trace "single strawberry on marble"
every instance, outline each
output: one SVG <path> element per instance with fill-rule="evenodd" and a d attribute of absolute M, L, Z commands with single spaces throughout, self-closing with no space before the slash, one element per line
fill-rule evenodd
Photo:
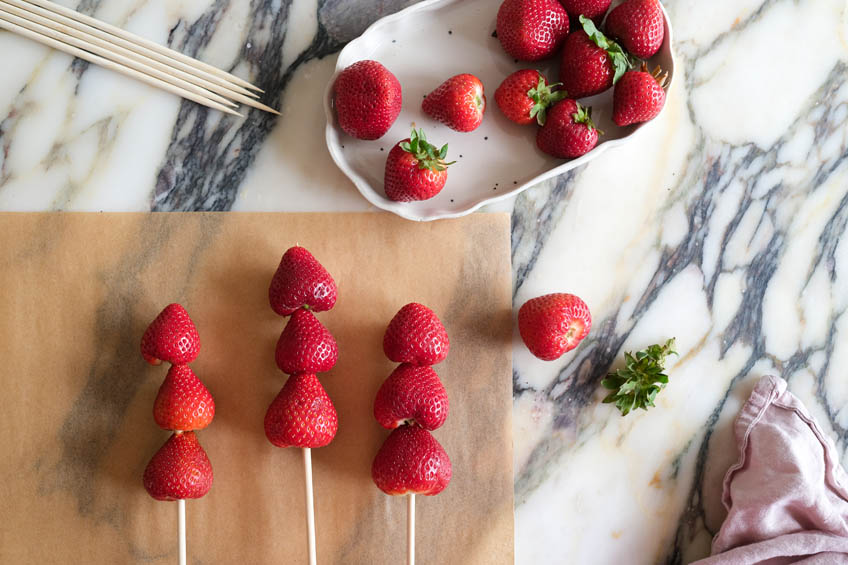
<path fill-rule="evenodd" d="M 519 308 L 518 320 L 519 332 L 524 343 L 535 356 L 543 360 L 550 361 L 557 359 L 567 352 L 575 348 L 588 334 L 591 328 L 591 314 L 585 302 L 576 295 L 565 293 L 554 293 L 530 299 Z"/>

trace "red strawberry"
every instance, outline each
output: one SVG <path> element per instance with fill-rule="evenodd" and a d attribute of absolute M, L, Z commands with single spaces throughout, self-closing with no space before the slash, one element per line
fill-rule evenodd
<path fill-rule="evenodd" d="M 577 16 L 582 15 L 599 23 L 609 8 L 612 0 L 560 0 L 562 5 L 572 18 Z"/>
<path fill-rule="evenodd" d="M 537 357 L 543 360 L 552 361 L 576 347 L 589 333 L 591 326 L 591 317 L 589 309 L 583 301 L 575 295 L 563 293 L 553 293 L 528 300 L 519 310 L 518 319 L 519 332 L 526 346 Z"/>
<path fill-rule="evenodd" d="M 169 305 L 153 320 L 144 333 L 141 342 L 141 353 L 145 360 L 152 364 L 157 365 L 164 361 L 174 364 L 182 364 L 189 363 L 195 360 L 199 352 L 200 342 L 198 333 L 186 310 L 179 304 L 174 303 Z"/>
<path fill-rule="evenodd" d="M 337 287 L 332 277 L 307 249 L 296 245 L 285 252 L 271 282 L 269 290 L 269 301 L 274 311 L 281 316 L 288 316 L 301 307 L 309 308 L 317 312 L 329 310 L 334 306 L 337 296 Z"/>
<path fill-rule="evenodd" d="M 193 432 L 173 433 L 165 444 L 155 453 L 144 471 L 143 484 L 148 493 L 156 500 L 169 501 L 200 498 L 208 492 L 213 482 L 213 472 L 211 464 L 205 452 Z"/>
<path fill-rule="evenodd" d="M 609 89 L 629 68 L 629 61 L 621 46 L 605 37 L 595 26 L 591 20 L 581 15 L 580 19 L 583 29 L 570 34 L 564 44 L 561 57 L 560 76 L 563 87 L 570 97 L 576 99 L 594 95 Z"/>
<path fill-rule="evenodd" d="M 557 0 L 504 0 L 499 9 L 497 16 L 496 33 L 505 51 L 514 58 L 524 61 L 535 61 L 552 57 L 569 31 L 569 20 L 568 13 Z"/>
<path fill-rule="evenodd" d="M 605 24 L 605 28 L 608 34 L 618 39 L 629 52 L 639 58 L 646 59 L 654 55 L 661 47 L 664 37 L 664 20 L 661 6 L 658 0 L 627 0 L 609 12 Z"/>
<path fill-rule="evenodd" d="M 288 374 L 328 372 L 335 364 L 338 357 L 338 350 L 336 342 L 331 334 L 312 313 L 305 309 L 298 309 L 292 314 L 277 343 L 276 350 L 276 362 L 281 371 Z"/>
<path fill-rule="evenodd" d="M 469 132 L 477 128 L 482 122 L 486 106 L 486 100 L 482 83 L 476 76 L 467 73 L 457 75 L 448 79 L 425 97 L 422 103 L 422 110 L 436 120 L 457 131 L 464 132 Z"/>
<path fill-rule="evenodd" d="M 434 365 L 444 360 L 450 349 L 450 344 L 448 335 L 442 323 L 434 312 L 425 306 L 417 303 L 411 303 L 402 307 L 390 322 L 384 335 L 383 346 L 385 354 L 391 361 L 416 365 Z"/>
<path fill-rule="evenodd" d="M 455 162 L 445 162 L 448 144 L 439 149 L 427 142 L 423 130 L 413 130 L 411 137 L 401 141 L 391 149 L 387 158 L 384 182 L 385 192 L 389 199 L 402 202 L 424 200 L 432 198 L 442 190 L 447 179 L 447 167 Z"/>
<path fill-rule="evenodd" d="M 331 400 L 317 378 L 314 374 L 299 374 L 290 377 L 283 388 L 269 407 L 264 420 L 265 433 L 271 443 L 279 447 L 291 447 L 314 448 L 326 446 L 333 440 L 338 428 L 338 420 L 336 411 Z"/>
<path fill-rule="evenodd" d="M 531 69 L 523 69 L 513 73 L 506 78 L 495 91 L 495 101 L 503 113 L 509 120 L 522 125 L 530 124 L 536 122 L 540 125 L 544 124 L 548 107 L 567 96 L 564 91 L 551 91 L 561 83 L 546 85 L 546 79 L 539 71 Z"/>
<path fill-rule="evenodd" d="M 390 128 L 400 113 L 402 104 L 402 91 L 400 83 L 392 73 L 377 61 L 365 60 L 355 63 L 343 70 L 336 79 L 334 85 L 334 104 L 338 117 L 340 127 L 348 134 L 358 139 L 373 140 L 382 137 Z"/>
<path fill-rule="evenodd" d="M 565 99 L 553 107 L 548 113 L 547 121 L 543 127 L 538 130 L 536 139 L 539 149 L 555 157 L 562 158 L 576 158 L 588 152 L 598 143 L 598 132 L 591 119 L 591 108 L 585 108 L 577 102 L 571 99 Z"/>
<path fill-rule="evenodd" d="M 372 478 L 379 489 L 390 495 L 400 495 L 411 493 L 426 495 L 436 495 L 445 489 L 450 481 L 452 474 L 451 462 L 446 452 L 436 439 L 428 431 L 416 426 L 404 425 L 392 431 L 378 452 L 372 465 Z"/>
<path fill-rule="evenodd" d="M 413 422 L 427 430 L 435 430 L 445 423 L 449 409 L 449 403 L 447 393 L 435 371 L 430 366 L 416 366 L 404 363 L 395 369 L 378 390 L 374 405 L 374 415 L 379 424 L 388 429 L 393 429 L 405 424 Z"/>
<path fill-rule="evenodd" d="M 665 101 L 665 93 L 664 88 L 668 77 L 667 73 L 663 74 L 658 66 L 652 74 L 647 71 L 647 66 L 644 62 L 640 71 L 628 71 L 615 86 L 613 97 L 613 121 L 620 126 L 649 121 L 656 117 L 663 108 Z"/>
<path fill-rule="evenodd" d="M 169 370 L 165 379 L 160 388 L 154 403 L 153 413 L 156 423 L 162 428 L 168 430 L 179 430 L 183 431 L 203 429 L 209 425 L 214 417 L 215 411 L 215 405 L 212 395 L 199 379 L 187 365 L 173 365 Z"/>

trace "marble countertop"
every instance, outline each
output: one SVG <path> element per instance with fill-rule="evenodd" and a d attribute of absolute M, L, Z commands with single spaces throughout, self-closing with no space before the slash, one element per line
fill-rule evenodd
<path fill-rule="evenodd" d="M 538 294 L 563 290 L 583 296 L 593 312 L 594 330 L 581 347 L 554 363 L 535 360 L 515 339 L 514 406 L 517 563 L 685 563 L 708 554 L 711 537 L 721 524 L 720 481 L 736 455 L 729 425 L 758 377 L 768 373 L 782 375 L 835 441 L 844 461 L 848 427 L 848 341 L 841 332 L 848 331 L 848 246 L 842 244 L 848 216 L 848 11 L 845 0 L 666 0 L 674 28 L 677 71 L 666 111 L 631 144 L 608 151 L 591 163 L 527 191 L 495 208 L 511 211 L 515 308 Z M 63 0 L 68 5 L 247 77 L 266 89 L 269 102 L 282 110 L 280 119 L 252 111 L 246 121 L 227 117 L 0 31 L 0 210 L 159 210 L 332 211 L 371 209 L 332 163 L 324 144 L 321 96 L 339 49 L 375 20 L 412 2 L 391 0 L 173 1 Z M 599 381 L 623 354 L 675 335 L 680 355 L 671 368 L 671 381 L 652 410 L 623 417 L 600 401 Z"/>

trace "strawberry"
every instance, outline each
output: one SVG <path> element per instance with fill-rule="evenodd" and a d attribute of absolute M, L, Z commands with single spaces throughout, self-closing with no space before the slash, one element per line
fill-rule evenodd
<path fill-rule="evenodd" d="M 203 429 L 209 425 L 214 417 L 215 411 L 215 403 L 210 392 L 193 372 L 188 365 L 173 365 L 169 370 L 165 379 L 160 388 L 154 403 L 153 413 L 156 423 L 162 428 L 168 430 L 178 430 L 182 431 Z"/>
<path fill-rule="evenodd" d="M 195 360 L 199 352 L 200 342 L 197 330 L 185 309 L 179 304 L 174 303 L 167 306 L 153 321 L 144 332 L 141 343 L 141 352 L 144 359 L 153 365 L 157 365 L 164 361 L 174 364 L 182 364 L 189 363 Z"/>
<path fill-rule="evenodd" d="M 521 61 L 535 61 L 551 57 L 559 47 L 569 30 L 569 16 L 558 0 L 504 0 L 500 7 L 497 15 L 496 32 L 501 45 L 508 54 Z"/>
<path fill-rule="evenodd" d="M 663 74 L 660 68 L 656 67 L 653 73 L 648 73 L 647 66 L 644 62 L 640 70 L 627 72 L 616 85 L 613 94 L 613 121 L 620 126 L 649 121 L 656 117 L 663 108 L 665 101 L 665 93 L 664 89 L 668 76 L 667 72 Z"/>
<path fill-rule="evenodd" d="M 447 144 L 438 149 L 426 141 L 426 137 L 423 131 L 413 129 L 410 138 L 403 140 L 393 147 L 389 153 L 386 163 L 384 183 L 386 195 L 391 200 L 404 202 L 411 201 L 426 200 L 433 197 L 441 191 L 447 179 L 447 167 L 455 162 L 445 162 L 447 151 Z"/>
<path fill-rule="evenodd" d="M 608 34 L 618 39 L 629 52 L 639 58 L 646 59 L 654 55 L 661 47 L 664 37 L 664 21 L 662 9 L 658 0 L 627 0 L 609 12 L 605 24 L 605 28 Z"/>
<path fill-rule="evenodd" d="M 265 433 L 271 443 L 279 447 L 291 447 L 314 448 L 326 446 L 333 440 L 338 428 L 338 420 L 336 411 L 331 400 L 317 378 L 314 374 L 299 374 L 290 377 L 283 388 L 269 407 L 264 420 Z"/>
<path fill-rule="evenodd" d="M 378 488 L 390 495 L 400 495 L 411 493 L 426 495 L 436 495 L 443 491 L 450 481 L 452 473 L 451 462 L 446 452 L 436 439 L 426 430 L 417 426 L 404 425 L 392 431 L 378 452 L 372 465 L 372 478 Z"/>
<path fill-rule="evenodd" d="M 208 492 L 213 482 L 213 472 L 211 464 L 205 452 L 193 432 L 174 433 L 154 455 L 146 467 L 143 477 L 144 488 L 156 500 L 169 501 L 200 498 Z"/>
<path fill-rule="evenodd" d="M 591 108 L 584 107 L 572 99 L 565 99 L 553 107 L 548 113 L 547 121 L 543 127 L 538 130 L 536 139 L 539 149 L 555 157 L 562 158 L 576 158 L 588 152 L 598 143 L 598 132 L 591 119 Z"/>
<path fill-rule="evenodd" d="M 395 369 L 378 390 L 374 405 L 374 416 L 380 425 L 388 429 L 393 429 L 405 424 L 414 423 L 427 430 L 434 430 L 442 426 L 448 415 L 449 403 L 446 391 L 435 371 L 430 366 L 416 366 L 404 363 Z"/>
<path fill-rule="evenodd" d="M 612 0 L 560 0 L 560 2 L 567 12 L 573 17 L 582 15 L 598 23 L 600 23 L 610 6 Z"/>
<path fill-rule="evenodd" d="M 391 361 L 416 365 L 434 365 L 444 360 L 450 350 L 450 344 L 448 335 L 442 323 L 434 312 L 425 306 L 417 303 L 411 303 L 402 307 L 389 323 L 383 339 L 383 347 L 385 354 Z"/>
<path fill-rule="evenodd" d="M 595 95 L 612 87 L 629 68 L 629 61 L 621 46 L 605 37 L 595 26 L 590 19 L 580 16 L 583 29 L 570 34 L 564 44 L 561 57 L 560 79 L 569 96 L 575 99 Z"/>
<path fill-rule="evenodd" d="M 305 309 L 298 309 L 292 314 L 277 343 L 275 356 L 277 365 L 282 372 L 290 374 L 327 372 L 334 366 L 338 357 L 338 348 L 335 340 L 330 333 L 312 313 Z"/>
<path fill-rule="evenodd" d="M 575 348 L 589 333 L 591 326 L 591 314 L 584 301 L 575 295 L 563 293 L 554 293 L 531 299 L 524 303 L 519 310 L 518 319 L 519 332 L 526 346 L 537 357 L 543 360 L 550 361 L 557 359 L 566 352 Z"/>
<path fill-rule="evenodd" d="M 352 64 L 341 72 L 336 79 L 333 87 L 334 103 L 340 126 L 346 133 L 358 139 L 373 140 L 380 138 L 388 131 L 399 115 L 402 104 L 402 90 L 398 79 L 378 61 L 364 60 Z"/>
<path fill-rule="evenodd" d="M 329 310 L 334 307 L 337 297 L 337 287 L 332 277 L 307 249 L 296 245 L 285 252 L 273 277 L 269 289 L 269 299 L 272 309 L 281 316 L 288 316 L 301 307 L 309 308 L 317 312 Z"/>
<path fill-rule="evenodd" d="M 425 97 L 422 103 L 422 109 L 427 115 L 457 131 L 464 132 L 470 132 L 477 128 L 482 122 L 486 106 L 486 99 L 481 81 L 475 76 L 467 73 L 452 76 Z"/>
<path fill-rule="evenodd" d="M 567 96 L 564 91 L 553 91 L 560 83 L 546 85 L 546 79 L 539 71 L 531 69 L 524 69 L 515 72 L 508 76 L 495 91 L 495 101 L 502 112 L 509 120 L 522 125 L 530 124 L 536 122 L 540 125 L 544 125 L 548 107 Z"/>

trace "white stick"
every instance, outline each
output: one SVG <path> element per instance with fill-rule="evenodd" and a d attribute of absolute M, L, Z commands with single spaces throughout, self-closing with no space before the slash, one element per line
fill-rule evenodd
<path fill-rule="evenodd" d="M 415 561 L 415 493 L 411 493 L 408 495 L 407 515 L 408 513 L 407 528 L 408 553 L 407 560 L 408 565 L 414 565 Z"/>
<path fill-rule="evenodd" d="M 15 22 L 22 26 L 22 21 L 29 21 L 34 26 L 27 26 L 33 31 L 39 32 L 52 38 L 107 58 L 123 65 L 209 98 L 225 105 L 236 106 L 228 98 L 265 111 L 279 115 L 277 111 L 243 94 L 205 79 L 136 53 L 128 49 L 35 13 L 19 8 L 13 4 L 18 0 L 0 0 L 0 10 L 22 19 Z M 30 6 L 34 11 L 42 8 Z"/>
<path fill-rule="evenodd" d="M 256 91 L 265 92 L 246 81 L 213 66 L 202 62 L 151 41 L 125 31 L 117 27 L 57 4 L 48 0 L 27 0 L 28 2 L 101 30 L 134 43 L 148 50 L 199 68 L 211 74 L 216 75 L 228 81 Z"/>
<path fill-rule="evenodd" d="M 186 565 L 187 561 L 186 538 L 185 502 L 185 499 L 178 499 L 178 515 L 179 547 L 179 565 Z"/>
<path fill-rule="evenodd" d="M 305 486 L 306 508 L 309 561 L 309 565 L 316 565 L 317 561 L 317 556 L 315 534 L 313 490 L 311 452 L 311 448 L 303 448 L 303 453 L 305 477 Z"/>
<path fill-rule="evenodd" d="M 0 10 L 0 29 L 5 29 L 19 34 L 79 58 L 96 64 L 108 69 L 119 72 L 151 85 L 206 106 L 240 117 L 244 117 L 237 112 L 204 96 L 199 95 L 148 75 L 131 69 L 99 56 L 40 34 L 8 21 L 13 16 L 6 16 Z"/>
<path fill-rule="evenodd" d="M 188 64 L 154 52 L 120 37 L 103 31 L 58 13 L 53 12 L 22 0 L 2 0 L 8 5 L 15 6 L 41 16 L 54 22 L 74 29 L 86 35 L 95 37 L 133 52 L 139 57 L 158 61 L 170 67 L 176 68 L 227 88 L 255 98 L 258 97 L 255 93 L 236 84 L 200 69 L 197 65 Z"/>

